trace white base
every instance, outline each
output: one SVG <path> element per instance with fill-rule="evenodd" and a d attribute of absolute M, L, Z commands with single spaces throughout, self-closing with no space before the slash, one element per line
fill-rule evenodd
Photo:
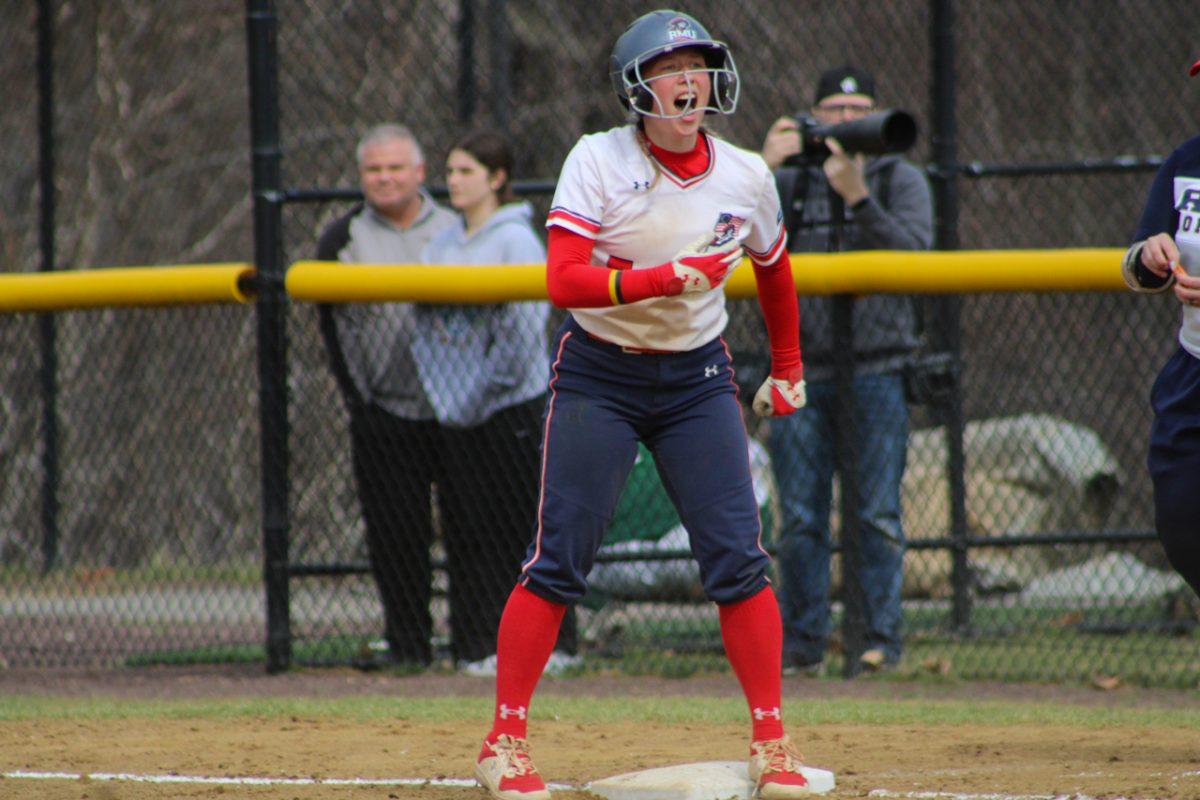
<path fill-rule="evenodd" d="M 747 800 L 753 797 L 754 787 L 747 774 L 747 761 L 712 761 L 643 770 L 598 780 L 586 785 L 586 789 L 609 800 L 725 800 L 732 798 Z M 801 771 L 809 783 L 810 794 L 826 794 L 835 787 L 833 772 L 804 766 Z"/>

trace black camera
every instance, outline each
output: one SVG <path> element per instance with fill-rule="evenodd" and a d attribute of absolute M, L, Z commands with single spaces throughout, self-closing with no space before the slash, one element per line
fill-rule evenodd
<path fill-rule="evenodd" d="M 907 151 L 914 143 L 918 132 L 914 116 L 902 110 L 880 110 L 857 119 L 835 124 L 823 125 L 810 116 L 796 116 L 801 140 L 801 152 L 786 159 L 784 163 L 790 166 L 800 166 L 822 163 L 831 153 L 824 140 L 829 137 L 836 138 L 845 152 L 875 155 Z"/>

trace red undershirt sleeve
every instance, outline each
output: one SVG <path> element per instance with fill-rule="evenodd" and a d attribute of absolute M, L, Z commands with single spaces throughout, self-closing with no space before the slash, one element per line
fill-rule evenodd
<path fill-rule="evenodd" d="M 789 256 L 785 249 L 773 263 L 767 265 L 753 264 L 759 303 L 762 310 L 770 344 L 772 366 L 771 376 L 793 380 L 794 371 L 802 368 L 799 335 L 799 316 L 797 296 Z"/>
<path fill-rule="evenodd" d="M 584 236 L 556 225 L 549 227 L 546 280 L 549 297 L 554 306 L 561 308 L 592 308 L 624 304 L 667 294 L 669 280 L 675 275 L 671 265 L 665 264 L 650 268 L 617 270 L 591 264 L 594 241 Z"/>

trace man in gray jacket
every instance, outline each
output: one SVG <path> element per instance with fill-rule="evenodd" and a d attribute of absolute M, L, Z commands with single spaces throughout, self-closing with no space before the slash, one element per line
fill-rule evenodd
<path fill-rule="evenodd" d="M 868 295 L 853 299 L 854 415 L 855 442 L 835 453 L 838 407 L 834 380 L 835 347 L 831 298 L 800 297 L 801 338 L 809 405 L 790 416 L 772 420 L 768 439 L 783 509 L 779 555 L 786 672 L 819 673 L 829 634 L 830 518 L 833 474 L 848 453 L 856 462 L 857 503 L 860 559 L 856 569 L 867 628 L 863 651 L 846 654 L 868 669 L 887 668 L 899 661 L 902 571 L 905 540 L 901 522 L 900 487 L 906 460 L 908 421 L 903 372 L 919 341 L 913 298 L 897 295 Z M 831 154 L 816 163 L 795 163 L 801 144 L 797 119 L 784 116 L 769 129 L 762 154 L 776 174 L 792 252 L 929 249 L 932 241 L 932 211 L 929 185 L 921 170 L 894 154 L 867 159 L 861 154 L 846 153 L 837 141 L 827 141 Z M 859 119 L 876 110 L 874 80 L 868 73 L 850 65 L 824 71 L 818 82 L 811 113 L 819 124 L 828 125 Z"/>
<path fill-rule="evenodd" d="M 424 431 L 436 420 L 434 410 L 426 396 L 410 348 L 416 313 L 411 303 L 321 305 L 321 328 L 331 363 L 349 415 L 353 467 L 365 524 L 368 553 L 385 617 L 384 631 L 391 661 L 419 668 L 431 663 L 432 622 L 430 608 L 431 569 L 428 543 L 431 539 L 430 482 L 424 466 L 433 461 Z M 353 263 L 420 263 L 422 252 L 436 234 L 458 223 L 456 213 L 437 204 L 424 190 L 425 168 L 421 147 L 410 130 L 400 125 L 380 125 L 366 132 L 357 148 L 358 171 L 365 202 L 328 225 L 318 241 L 317 259 Z"/>

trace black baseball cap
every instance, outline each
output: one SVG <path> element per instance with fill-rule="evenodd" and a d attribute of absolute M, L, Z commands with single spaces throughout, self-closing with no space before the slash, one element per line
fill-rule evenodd
<path fill-rule="evenodd" d="M 850 65 L 844 65 L 824 71 L 818 80 L 814 99 L 814 105 L 818 104 L 827 97 L 838 94 L 864 95 L 874 100 L 875 92 L 875 81 L 871 74 L 857 67 Z"/>

